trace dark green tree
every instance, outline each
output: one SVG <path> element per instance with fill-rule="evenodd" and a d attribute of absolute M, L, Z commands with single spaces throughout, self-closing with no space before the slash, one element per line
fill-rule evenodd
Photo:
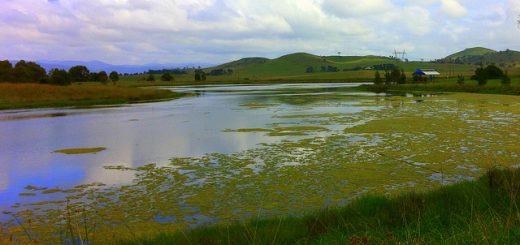
<path fill-rule="evenodd" d="M 412 75 L 412 80 L 415 84 L 416 83 L 420 81 L 420 75 L 416 72 L 415 71 Z"/>
<path fill-rule="evenodd" d="M 312 66 L 308 66 L 306 69 L 306 73 L 314 73 L 314 67 Z"/>
<path fill-rule="evenodd" d="M 172 75 L 169 73 L 167 72 L 161 75 L 161 80 L 164 81 L 172 81 L 174 79 Z"/>
<path fill-rule="evenodd" d="M 400 74 L 400 75 L 398 83 L 401 84 L 405 84 L 407 80 L 407 77 L 403 69 L 401 69 Z"/>
<path fill-rule="evenodd" d="M 5 61 L 0 61 L 0 82 L 9 82 L 13 80 L 12 76 L 13 68 L 12 64 L 7 60 L 3 60 Z"/>
<path fill-rule="evenodd" d="M 199 69 L 195 70 L 195 76 L 194 74 L 195 81 L 205 81 L 206 79 L 206 74 L 203 70 Z"/>
<path fill-rule="evenodd" d="M 382 79 L 379 71 L 376 71 L 375 75 L 374 84 L 379 85 L 380 85 L 384 82 L 383 81 Z"/>
<path fill-rule="evenodd" d="M 459 75 L 457 77 L 457 84 L 462 85 L 464 85 L 465 78 L 463 77 L 465 76 Z"/>
<path fill-rule="evenodd" d="M 106 72 L 104 71 L 102 71 L 98 73 L 99 80 L 101 83 L 106 85 L 108 82 L 109 78 Z"/>
<path fill-rule="evenodd" d="M 71 83 L 68 72 L 62 69 L 52 69 L 49 74 L 49 82 L 50 84 L 61 85 L 70 85 Z"/>
<path fill-rule="evenodd" d="M 503 77 L 502 75 L 501 83 L 502 85 L 507 86 L 511 85 L 511 79 L 508 74 L 508 71 L 505 71 Z"/>
<path fill-rule="evenodd" d="M 88 81 L 90 77 L 89 76 L 90 72 L 88 68 L 84 66 L 78 65 L 79 66 L 74 66 L 69 69 L 69 75 L 71 80 L 75 82 L 84 82 Z"/>
<path fill-rule="evenodd" d="M 39 65 L 33 62 L 26 62 L 23 60 L 19 60 L 21 61 L 17 62 L 12 71 L 12 78 L 14 82 L 32 82 L 45 83 L 47 79 L 47 75 L 45 69 Z"/>
<path fill-rule="evenodd" d="M 116 81 L 119 81 L 119 75 L 116 71 L 112 71 L 109 76 L 110 79 L 114 85 L 118 82 Z"/>
<path fill-rule="evenodd" d="M 474 79 L 478 81 L 478 85 L 483 86 L 487 84 L 488 77 L 487 74 L 486 69 L 481 66 L 475 70 L 475 74 L 473 77 Z"/>
<path fill-rule="evenodd" d="M 100 80 L 100 78 L 99 73 L 95 72 L 91 72 L 93 73 L 89 73 L 87 81 L 88 79 L 88 81 L 99 82 Z"/>
<path fill-rule="evenodd" d="M 146 81 L 150 81 L 151 82 L 155 81 L 155 76 L 154 75 L 150 73 L 146 79 Z"/>
<path fill-rule="evenodd" d="M 390 83 L 395 84 L 399 83 L 401 76 L 401 71 L 398 67 L 394 67 L 391 72 L 390 75 Z"/>
<path fill-rule="evenodd" d="M 503 71 L 498 67 L 494 65 L 488 65 L 485 69 L 486 74 L 488 79 L 499 79 L 503 77 L 504 75 Z"/>
<path fill-rule="evenodd" d="M 390 72 L 387 70 L 385 70 L 385 76 L 384 74 L 385 78 L 385 83 L 386 85 L 390 85 L 392 83 L 391 76 Z"/>

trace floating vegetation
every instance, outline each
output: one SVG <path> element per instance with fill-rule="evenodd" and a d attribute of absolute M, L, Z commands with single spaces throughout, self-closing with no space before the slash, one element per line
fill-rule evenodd
<path fill-rule="evenodd" d="M 308 135 L 309 132 L 318 132 L 320 131 L 325 132 L 329 131 L 326 127 L 312 126 L 291 126 L 289 127 L 275 127 L 271 129 L 263 128 L 250 128 L 234 129 L 236 130 L 228 129 L 223 132 L 239 132 L 244 133 L 248 132 L 253 133 L 266 133 L 270 136 L 303 136 Z"/>
<path fill-rule="evenodd" d="M 271 132 L 271 130 L 270 129 L 260 128 L 242 128 L 240 129 L 227 129 L 223 131 L 226 132 L 255 132 L 253 133 L 260 132 Z"/>
<path fill-rule="evenodd" d="M 54 153 L 73 154 L 91 154 L 100 152 L 106 150 L 106 148 L 104 147 L 97 147 L 95 148 L 73 148 L 58 150 L 54 151 Z"/>
<path fill-rule="evenodd" d="M 248 103 L 240 104 L 241 107 L 246 107 L 250 109 L 254 109 L 263 108 L 279 106 L 279 104 L 269 103 L 262 103 L 254 102 L 250 102 Z"/>
<path fill-rule="evenodd" d="M 101 243 L 124 239 L 131 239 L 208 223 L 229 223 L 255 217 L 270 217 L 280 215 L 301 215 L 313 210 L 343 204 L 366 193 L 391 195 L 407 190 L 425 190 L 458 181 L 475 178 L 494 166 L 519 166 L 520 146 L 517 139 L 520 133 L 520 97 L 511 96 L 451 94 L 424 98 L 425 103 L 415 103 L 413 98 L 399 97 L 373 98 L 373 105 L 383 107 L 383 110 L 363 110 L 358 112 L 310 114 L 303 109 L 301 115 L 274 115 L 274 118 L 292 120 L 284 123 L 274 123 L 262 128 L 229 129 L 225 132 L 244 133 L 260 132 L 270 136 L 291 135 L 306 135 L 306 137 L 289 137 L 277 143 L 261 145 L 254 149 L 228 154 L 215 153 L 193 158 L 174 158 L 168 166 L 147 165 L 135 168 L 120 166 L 107 166 L 105 171 L 133 171 L 136 178 L 129 184 L 120 186 L 84 185 L 66 189 L 29 186 L 22 195 L 27 197 L 45 195 L 47 201 L 17 205 L 9 215 L 10 220 L 1 224 L 1 243 L 12 238 L 18 243 L 70 243 L 81 240 L 88 244 Z M 330 106 L 338 103 L 339 98 L 318 102 Z"/>

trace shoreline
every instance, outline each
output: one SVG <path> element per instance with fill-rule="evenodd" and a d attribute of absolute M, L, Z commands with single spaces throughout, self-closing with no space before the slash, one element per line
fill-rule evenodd
<path fill-rule="evenodd" d="M 84 109 L 100 107 L 108 107 L 133 104 L 159 102 L 173 100 L 184 97 L 189 96 L 190 94 L 155 88 L 154 89 L 142 88 L 134 88 L 119 86 L 92 84 L 78 84 L 67 86 L 62 86 L 35 84 L 22 84 L 0 83 L 0 112 L 4 112 L 12 110 L 41 109 Z"/>

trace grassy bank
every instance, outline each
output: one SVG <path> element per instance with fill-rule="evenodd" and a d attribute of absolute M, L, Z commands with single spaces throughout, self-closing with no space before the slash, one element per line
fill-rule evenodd
<path fill-rule="evenodd" d="M 479 86 L 476 81 L 467 81 L 463 84 L 458 84 L 454 79 L 446 79 L 434 82 L 393 85 L 372 85 L 364 86 L 365 90 L 377 92 L 407 92 L 411 93 L 418 92 L 456 92 L 471 93 L 494 94 L 516 95 L 520 95 L 520 79 L 515 77 L 510 85 L 502 85 L 499 80 L 491 80 L 485 85 Z"/>
<path fill-rule="evenodd" d="M 302 217 L 284 217 L 273 219 L 256 220 L 243 224 L 224 225 L 205 227 L 177 233 L 164 233 L 148 240 L 123 241 L 118 244 L 308 244 L 468 244 L 480 244 L 484 243 L 501 244 L 513 244 L 520 241 L 520 213 L 518 208 L 520 184 L 520 170 L 495 170 L 489 171 L 486 175 L 475 181 L 463 182 L 426 193 L 408 193 L 392 198 L 381 196 L 367 196 L 356 201 L 345 207 L 325 210 Z"/>
<path fill-rule="evenodd" d="M 172 99 L 181 97 L 184 94 L 175 93 L 167 90 L 131 88 L 108 85 L 92 84 L 75 84 L 68 86 L 58 86 L 38 84 L 22 84 L 0 83 L 0 109 L 34 108 L 57 107 L 86 107 L 100 105 L 108 105 L 156 101 Z"/>
<path fill-rule="evenodd" d="M 242 78 L 234 76 L 208 76 L 207 80 L 203 81 L 194 81 L 192 75 L 187 75 L 177 76 L 175 81 L 162 81 L 158 80 L 154 81 L 145 81 L 141 75 L 137 76 L 132 75 L 121 77 L 120 86 L 135 87 L 160 86 L 173 86 L 196 85 L 208 85 L 231 84 L 251 85 L 258 84 L 289 83 L 337 83 L 360 82 L 371 82 L 373 79 L 373 72 L 361 71 L 363 72 L 347 72 L 329 73 L 304 75 L 269 77 L 260 77 Z"/>

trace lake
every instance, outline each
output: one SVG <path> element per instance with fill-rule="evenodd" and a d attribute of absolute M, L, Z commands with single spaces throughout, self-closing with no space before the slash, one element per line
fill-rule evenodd
<path fill-rule="evenodd" d="M 45 222 L 61 224 L 64 212 L 73 210 L 84 215 L 75 217 L 76 222 L 92 222 L 103 220 L 110 229 L 98 228 L 98 239 L 102 240 L 130 227 L 142 234 L 209 223 L 230 222 L 255 217 L 269 217 L 286 214 L 298 215 L 321 208 L 343 204 L 366 193 L 396 194 L 406 190 L 423 190 L 458 181 L 474 179 L 489 168 L 497 166 L 519 166 L 520 100 L 513 96 L 453 94 L 424 96 L 420 98 L 409 96 L 395 96 L 356 91 L 353 87 L 360 84 L 324 84 L 182 86 L 165 88 L 195 95 L 172 101 L 107 108 L 6 111 L 0 112 L 0 208 L 13 211 L 5 220 L 15 214 L 22 220 L 41 220 L 53 218 Z M 51 239 L 61 228 L 32 222 L 34 233 L 40 233 L 41 239 Z M 54 152 L 59 149 L 105 147 L 104 151 L 93 154 L 68 155 Z M 18 226 L 11 221 L 6 227 Z"/>
<path fill-rule="evenodd" d="M 289 115 L 295 113 L 319 111 L 340 112 L 357 112 L 365 108 L 331 106 L 312 108 L 303 108 L 297 105 L 282 104 L 276 99 L 289 93 L 293 96 L 302 96 L 323 93 L 309 90 L 351 87 L 357 84 L 295 84 L 291 85 L 246 86 L 225 86 L 175 87 L 171 90 L 197 93 L 197 96 L 162 103 L 142 104 L 111 108 L 89 109 L 73 109 L 10 111 L 0 113 L 0 196 L 0 206 L 26 200 L 18 196 L 27 185 L 51 187 L 67 187 L 95 182 L 101 182 L 109 184 L 120 184 L 130 181 L 133 176 L 124 174 L 115 175 L 102 167 L 108 165 L 123 165 L 129 167 L 138 167 L 149 163 L 168 164 L 173 157 L 186 157 L 201 156 L 208 153 L 231 153 L 253 148 L 260 143 L 274 143 L 288 136 L 272 137 L 261 134 L 243 134 L 223 132 L 227 129 L 246 128 L 261 128 L 274 123 L 289 123 L 296 120 L 276 118 L 275 115 Z M 60 148 L 107 147 L 106 151 L 97 154 L 71 155 L 52 153 Z M 256 105 L 247 103 L 264 103 L 268 106 Z M 278 106 L 269 106 L 273 102 Z"/>

